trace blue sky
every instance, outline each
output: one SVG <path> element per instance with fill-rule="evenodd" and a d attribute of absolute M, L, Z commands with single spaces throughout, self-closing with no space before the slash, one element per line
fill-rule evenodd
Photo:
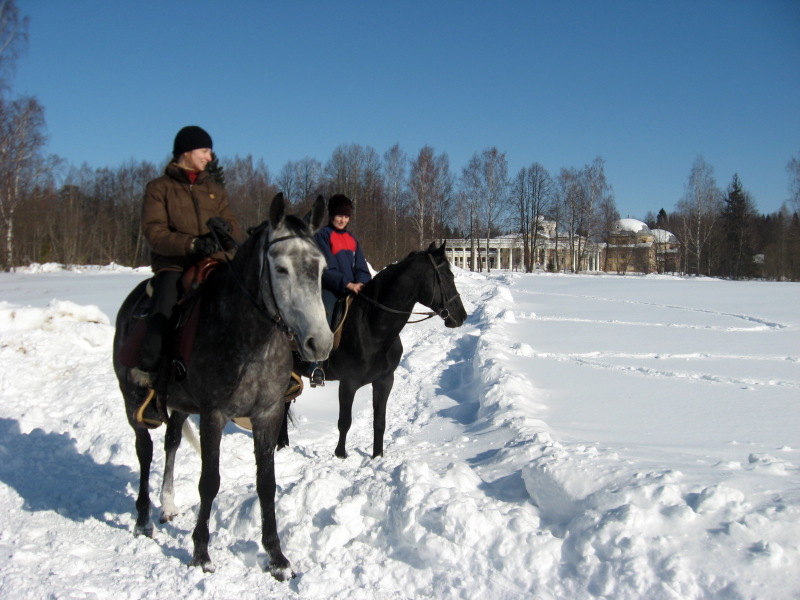
<path fill-rule="evenodd" d="M 699 154 L 713 167 L 719 186 L 725 188 L 736 172 L 762 212 L 776 211 L 788 196 L 787 161 L 800 154 L 800 1 L 471 2 L 271 2 L 87 1 L 17 0 L 21 11 L 30 18 L 30 42 L 14 77 L 14 93 L 34 95 L 45 108 L 49 138 L 48 151 L 75 165 L 116 166 L 131 158 L 161 163 L 168 155 L 175 132 L 185 124 L 198 124 L 210 131 L 218 154 L 262 157 L 275 175 L 286 162 L 309 156 L 325 162 L 339 144 L 359 143 L 382 153 L 397 142 L 412 157 L 426 144 L 449 155 L 451 170 L 458 174 L 473 154 L 494 145 L 507 154 L 510 174 L 536 161 L 556 175 L 561 167 L 581 167 L 602 155 L 621 215 L 642 218 L 647 211 L 672 210 L 683 193 L 692 163 Z"/>

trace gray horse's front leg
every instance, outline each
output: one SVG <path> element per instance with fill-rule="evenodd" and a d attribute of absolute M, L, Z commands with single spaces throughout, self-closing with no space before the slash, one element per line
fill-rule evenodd
<path fill-rule="evenodd" d="M 221 411 L 213 410 L 201 414 L 200 419 L 202 469 L 199 484 L 199 491 L 201 500 L 197 523 L 192 535 L 194 546 L 194 554 L 189 566 L 200 566 L 206 572 L 213 572 L 215 568 L 208 553 L 208 544 L 210 536 L 208 527 L 212 505 L 220 487 L 219 462 L 222 431 L 227 421 Z"/>
<path fill-rule="evenodd" d="M 174 500 L 174 469 L 176 454 L 182 438 L 182 427 L 189 414 L 177 411 L 173 411 L 167 423 L 164 445 L 165 451 L 165 461 L 164 472 L 161 490 L 161 509 L 160 522 L 165 523 L 172 520 L 178 513 Z"/>
<path fill-rule="evenodd" d="M 268 557 L 267 569 L 278 581 L 285 581 L 295 576 L 289 561 L 282 552 L 278 534 L 275 512 L 275 499 L 276 485 L 274 461 L 276 442 L 283 417 L 283 408 L 282 403 L 275 406 L 273 410 L 273 415 L 263 418 L 253 420 L 253 432 L 255 451 L 257 474 L 256 484 L 261 508 L 262 520 L 262 543 Z"/>

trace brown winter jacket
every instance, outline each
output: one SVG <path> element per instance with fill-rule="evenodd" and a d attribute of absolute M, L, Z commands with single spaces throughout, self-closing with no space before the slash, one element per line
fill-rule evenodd
<path fill-rule="evenodd" d="M 220 217 L 232 224 L 232 236 L 239 242 L 243 239 L 242 231 L 229 206 L 224 188 L 215 182 L 208 172 L 200 172 L 194 184 L 190 184 L 186 171 L 173 163 L 167 166 L 164 175 L 149 182 L 145 190 L 142 209 L 142 229 L 151 251 L 151 265 L 154 272 L 165 270 L 184 270 L 198 259 L 190 254 L 190 247 L 194 238 L 209 232 L 206 223 L 211 217 Z M 223 259 L 226 253 L 218 252 L 213 258 Z"/>

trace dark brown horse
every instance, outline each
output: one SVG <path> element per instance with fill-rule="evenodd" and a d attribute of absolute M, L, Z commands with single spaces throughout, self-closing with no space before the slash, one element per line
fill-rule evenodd
<path fill-rule="evenodd" d="M 427 250 L 412 253 L 402 260 L 383 269 L 353 299 L 342 333 L 340 346 L 333 351 L 325 367 L 327 380 L 339 380 L 339 438 L 335 453 L 337 457 L 346 458 L 346 438 L 352 422 L 352 407 L 355 391 L 371 383 L 373 395 L 373 458 L 383 454 L 386 406 L 394 381 L 394 373 L 400 361 L 403 349 L 399 334 L 408 321 L 416 302 L 425 305 L 444 320 L 445 326 L 452 328 L 462 325 L 467 316 L 454 282 L 454 278 L 445 254 L 445 244 L 438 248 L 432 243 Z M 288 443 L 288 421 L 285 416 L 281 436 L 284 443 Z"/>

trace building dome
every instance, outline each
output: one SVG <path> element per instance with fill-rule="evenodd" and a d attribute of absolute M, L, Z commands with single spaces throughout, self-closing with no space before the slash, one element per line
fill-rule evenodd
<path fill-rule="evenodd" d="M 643 222 L 635 219 L 625 218 L 626 219 L 621 219 L 616 222 L 612 231 L 613 233 L 625 235 L 647 235 L 651 234 L 649 227 Z"/>
<path fill-rule="evenodd" d="M 656 243 L 663 244 L 677 244 L 678 242 L 677 238 L 675 235 L 668 231 L 660 229 L 652 229 L 651 232 L 655 238 Z"/>

